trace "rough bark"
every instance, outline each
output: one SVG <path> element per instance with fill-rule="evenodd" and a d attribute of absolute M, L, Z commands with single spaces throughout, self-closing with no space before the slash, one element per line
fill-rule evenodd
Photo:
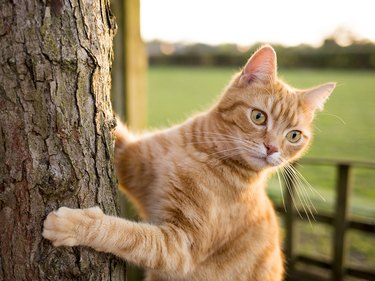
<path fill-rule="evenodd" d="M 108 0 L 85 1 L 81 0 L 0 0 L 0 229 L 0 280 L 125 280 L 121 262 L 114 257 L 85 248 L 54 248 L 41 235 L 43 221 L 49 212 L 63 206 L 82 208 L 98 205 L 108 214 L 118 214 L 116 183 L 113 167 L 113 138 L 111 132 L 114 122 L 110 101 L 110 72 L 112 56 L 112 41 L 115 27 L 109 8 Z"/>

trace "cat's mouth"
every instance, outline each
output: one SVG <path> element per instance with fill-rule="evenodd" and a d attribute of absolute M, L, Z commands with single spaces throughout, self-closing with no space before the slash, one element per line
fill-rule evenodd
<path fill-rule="evenodd" d="M 271 166 L 277 166 L 281 164 L 281 162 L 278 157 L 274 157 L 271 155 L 272 156 L 267 156 L 266 159 L 267 163 Z"/>
<path fill-rule="evenodd" d="M 276 152 L 275 154 L 269 155 L 251 155 L 252 158 L 255 159 L 257 166 L 267 167 L 274 167 L 280 165 L 281 161 L 280 160 L 280 155 L 276 155 Z M 279 154 L 278 152 L 277 154 Z"/>

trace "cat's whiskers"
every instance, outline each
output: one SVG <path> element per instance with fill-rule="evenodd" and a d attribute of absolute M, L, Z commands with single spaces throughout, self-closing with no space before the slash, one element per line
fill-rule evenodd
<path fill-rule="evenodd" d="M 297 205 L 297 198 L 299 202 L 310 224 L 311 224 L 311 219 L 315 220 L 314 213 L 318 213 L 318 212 L 309 195 L 309 191 L 318 194 L 321 199 L 324 200 L 323 196 L 321 196 L 319 192 L 312 187 L 301 173 L 291 164 L 285 159 L 281 158 L 281 164 L 285 171 L 281 173 L 288 191 L 291 197 L 294 206 L 298 214 L 302 219 L 303 217 Z M 231 148 L 221 149 L 207 155 L 213 158 L 208 160 L 217 165 L 221 165 L 217 161 L 228 159 L 239 155 L 245 151 L 252 153 L 257 152 L 257 149 L 251 141 L 231 135 L 213 132 L 206 132 L 191 133 L 195 136 L 201 138 L 201 140 L 193 142 L 189 142 L 188 144 L 215 144 L 213 143 L 222 144 L 240 144 L 240 146 L 236 146 Z M 282 191 L 280 174 L 277 170 L 277 174 L 280 186 L 281 193 L 284 209 L 286 210 L 284 195 Z M 293 186 L 295 190 L 292 190 Z"/>
<path fill-rule="evenodd" d="M 209 155 L 212 156 L 214 154 L 219 154 L 224 152 L 224 154 L 218 157 L 212 159 L 209 161 L 222 160 L 223 160 L 231 158 L 242 154 L 240 153 L 243 152 L 244 148 L 245 147 L 237 147 L 230 149 L 226 150 L 222 150 L 215 153 Z M 218 162 L 217 166 L 219 164 Z M 228 152 L 230 153 L 227 153 Z"/>
<path fill-rule="evenodd" d="M 313 220 L 315 220 L 314 212 L 316 215 L 318 212 L 311 199 L 309 195 L 309 191 L 312 193 L 318 194 L 321 199 L 325 201 L 324 197 L 317 191 L 293 165 L 289 163 L 284 159 L 282 159 L 283 167 L 284 165 L 284 170 L 287 176 L 294 184 L 297 195 L 300 200 L 302 206 L 311 225 L 310 219 L 310 215 Z M 289 186 L 288 188 L 288 192 L 291 193 Z"/>
<path fill-rule="evenodd" d="M 240 154 L 242 150 L 239 148 L 233 148 L 230 153 L 227 153 L 218 157 L 212 157 L 212 158 L 207 161 L 212 164 L 215 168 L 221 165 L 221 161 L 224 160 L 234 157 Z"/>
<path fill-rule="evenodd" d="M 240 142 L 246 144 L 251 144 L 253 143 L 249 141 L 232 135 L 218 133 L 210 132 L 201 132 L 200 134 L 196 133 L 192 133 L 194 137 L 195 136 L 198 137 L 202 137 L 205 139 L 213 140 L 214 142 L 219 141 L 233 141 Z"/>
<path fill-rule="evenodd" d="M 315 189 L 297 169 L 292 166 L 292 169 L 293 167 L 295 174 L 296 172 L 298 176 L 303 182 L 310 190 L 312 192 L 319 196 L 321 200 L 325 202 L 327 200 L 323 197 L 324 196 L 320 194 L 317 189 Z M 297 164 L 301 167 L 304 167 L 299 163 Z"/>
<path fill-rule="evenodd" d="M 203 141 L 190 142 L 187 144 L 204 144 L 225 143 L 237 145 L 239 144 L 242 146 L 236 146 L 232 148 L 224 149 L 208 154 L 208 156 L 215 156 L 220 154 L 224 154 L 223 155 L 210 160 L 211 161 L 220 160 L 224 160 L 241 154 L 242 151 L 245 150 L 251 153 L 258 151 L 253 147 L 253 143 L 251 141 L 236 137 L 232 135 L 223 134 L 219 133 L 211 132 L 203 132 L 199 133 L 194 133 L 195 136 L 201 137 L 209 140 Z"/>
<path fill-rule="evenodd" d="M 223 160 L 231 158 L 235 156 L 240 155 L 241 149 L 234 149 L 232 152 L 217 158 L 219 160 Z"/>
<path fill-rule="evenodd" d="M 282 199 L 283 207 L 284 207 L 284 211 L 287 212 L 287 211 L 284 198 L 284 194 L 282 189 L 282 185 L 280 177 L 279 169 L 277 169 L 276 172 L 278 179 L 280 191 Z"/>
<path fill-rule="evenodd" d="M 234 143 L 234 141 L 232 140 L 223 140 L 213 139 L 209 141 L 200 141 L 188 142 L 185 144 L 205 144 L 222 143 Z"/>
<path fill-rule="evenodd" d="M 242 148 L 236 147 L 234 148 L 220 150 L 209 154 L 207 155 L 210 156 L 221 154 L 224 154 L 227 152 L 233 153 L 232 152 L 240 150 Z M 223 155 L 225 156 L 227 155 Z"/>
<path fill-rule="evenodd" d="M 304 185 L 302 183 L 295 172 L 295 170 L 291 164 L 287 163 L 286 164 L 285 166 L 284 166 L 286 174 L 287 174 L 291 181 L 291 182 L 295 188 L 294 189 L 300 202 L 303 209 L 310 223 L 310 219 L 309 212 L 312 214 L 312 210 L 311 209 L 308 195 L 306 194 Z"/>
<path fill-rule="evenodd" d="M 286 164 L 285 167 L 285 171 L 288 178 L 293 186 L 295 187 L 294 190 L 295 191 L 308 220 L 311 225 L 310 215 L 315 220 L 311 206 L 312 203 L 306 191 L 304 186 L 293 169 L 291 165 Z"/>
<path fill-rule="evenodd" d="M 297 206 L 296 201 L 294 195 L 289 177 L 286 173 L 282 172 L 281 174 L 282 176 L 287 189 L 292 201 L 292 203 L 294 206 L 298 214 L 301 218 L 302 220 L 302 215 L 301 215 Z"/>
<path fill-rule="evenodd" d="M 323 131 L 318 127 L 318 126 L 314 124 L 314 126 L 313 124 L 314 130 L 321 132 Z"/>
<path fill-rule="evenodd" d="M 346 125 L 346 123 L 344 119 L 337 115 L 329 113 L 323 112 L 319 114 L 322 115 L 326 115 L 332 117 L 334 117 L 338 120 L 344 125 Z"/>

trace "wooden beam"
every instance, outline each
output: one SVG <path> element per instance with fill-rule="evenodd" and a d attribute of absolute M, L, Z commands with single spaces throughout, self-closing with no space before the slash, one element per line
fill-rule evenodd
<path fill-rule="evenodd" d="M 141 38 L 140 29 L 140 0 L 127 0 L 123 2 L 125 18 L 124 20 L 125 30 L 124 36 L 125 60 L 125 71 L 124 76 L 126 97 L 125 104 L 127 125 L 134 130 L 140 130 L 145 128 L 147 123 L 147 88 L 146 83 L 147 61 L 146 51 L 144 43 Z"/>
<path fill-rule="evenodd" d="M 126 92 L 125 82 L 127 79 L 123 78 L 126 76 L 124 44 L 126 44 L 124 37 L 125 32 L 124 19 L 125 17 L 123 12 L 124 10 L 124 2 L 121 0 L 111 0 L 111 6 L 112 10 L 115 15 L 116 19 L 117 29 L 116 34 L 114 38 L 114 57 L 112 67 L 112 93 L 111 97 L 112 101 L 113 109 L 117 116 L 121 118 L 121 120 L 126 120 L 126 104 L 125 100 Z"/>
<path fill-rule="evenodd" d="M 141 39 L 140 32 L 140 4 L 139 0 L 112 0 L 111 3 L 118 27 L 114 42 L 114 59 L 112 71 L 112 102 L 115 113 L 133 130 L 141 130 L 146 127 L 147 113 L 146 85 L 147 59 L 144 45 Z M 120 200 L 122 216 L 132 219 L 136 219 L 136 215 L 130 203 L 123 194 L 120 194 Z M 127 280 L 142 280 L 142 271 L 131 265 L 127 265 Z"/>
<path fill-rule="evenodd" d="M 336 190 L 337 197 L 336 198 L 335 216 L 334 223 L 333 246 L 333 262 L 332 281 L 343 281 L 345 274 L 345 263 L 347 252 L 346 234 L 347 234 L 348 221 L 347 221 L 349 209 L 350 189 L 350 165 L 338 164 L 337 177 L 338 175 Z"/>

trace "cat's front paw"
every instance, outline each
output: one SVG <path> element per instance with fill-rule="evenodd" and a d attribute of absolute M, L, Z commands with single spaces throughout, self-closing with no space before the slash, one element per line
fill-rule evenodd
<path fill-rule="evenodd" d="M 84 245 L 86 240 L 90 233 L 90 228 L 95 229 L 95 226 L 100 225 L 102 219 L 104 215 L 100 208 L 96 207 L 85 209 L 73 209 L 62 207 L 55 211 L 50 213 L 44 222 L 43 237 L 51 241 L 54 246 L 69 246 Z"/>

